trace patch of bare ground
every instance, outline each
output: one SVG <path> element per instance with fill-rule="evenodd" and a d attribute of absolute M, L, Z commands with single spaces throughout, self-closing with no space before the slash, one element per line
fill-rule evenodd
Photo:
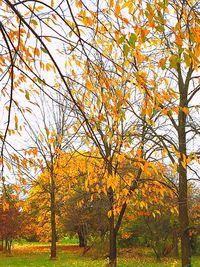
<path fill-rule="evenodd" d="M 152 261 L 152 253 L 148 250 L 150 249 L 139 248 L 141 247 L 136 247 L 134 248 L 124 248 L 120 249 L 118 255 L 123 258 L 132 258 L 137 260 L 140 259 L 140 260 L 142 259 L 146 261 Z"/>

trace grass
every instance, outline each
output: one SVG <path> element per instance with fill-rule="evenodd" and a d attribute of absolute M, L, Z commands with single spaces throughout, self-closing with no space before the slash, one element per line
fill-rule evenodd
<path fill-rule="evenodd" d="M 61 244 L 70 244 L 68 245 L 74 244 L 78 245 L 79 243 L 78 239 L 75 238 L 71 238 L 67 236 L 62 239 Z"/>
<path fill-rule="evenodd" d="M 75 246 L 71 246 L 67 247 L 63 250 L 60 245 L 58 252 L 58 260 L 52 262 L 49 258 L 49 248 L 45 245 L 28 245 L 24 244 L 15 246 L 12 256 L 9 257 L 1 253 L 0 254 L 0 267 L 50 267 L 105 267 L 108 259 L 100 260 L 94 260 L 90 257 L 86 256 L 82 256 L 82 250 L 81 250 Z M 137 249 L 128 254 L 121 253 L 119 257 L 118 264 L 119 267 L 181 267 L 180 262 L 173 259 L 167 258 L 161 262 L 157 262 L 153 257 L 148 255 L 142 254 L 143 250 L 140 249 L 140 253 Z M 193 267 L 200 266 L 200 257 L 193 257 Z"/>
<path fill-rule="evenodd" d="M 26 267 L 30 266 L 35 267 L 59 267 L 63 266 L 67 267 L 74 266 L 96 266 L 100 267 L 100 266 L 104 267 L 103 262 L 99 262 L 97 263 L 92 261 L 88 259 L 84 259 L 84 261 L 79 257 L 75 256 L 77 255 L 69 254 L 67 255 L 63 253 L 60 255 L 58 260 L 54 261 L 49 260 L 49 254 L 45 253 L 37 253 L 39 254 L 25 255 L 16 257 L 7 257 L 1 258 L 0 266 L 13 267 Z"/>

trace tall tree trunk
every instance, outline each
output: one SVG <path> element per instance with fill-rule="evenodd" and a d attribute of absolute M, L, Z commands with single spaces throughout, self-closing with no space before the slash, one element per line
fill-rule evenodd
<path fill-rule="evenodd" d="M 111 214 L 109 218 L 109 262 L 108 266 L 111 267 L 116 267 L 117 265 L 117 234 L 115 230 L 115 218 L 113 210 L 114 206 L 114 193 L 112 188 L 111 186 L 108 190 L 109 205 Z M 109 175 L 113 175 L 112 167 L 112 163 L 110 162 L 108 166 L 108 171 Z"/>
<path fill-rule="evenodd" d="M 191 265 L 191 252 L 189 234 L 189 219 L 188 214 L 187 195 L 187 178 L 186 169 L 183 167 L 181 163 L 179 163 L 179 220 L 180 224 L 181 244 L 181 253 L 182 263 L 182 267 L 190 267 Z"/>
<path fill-rule="evenodd" d="M 57 254 L 56 247 L 56 221 L 55 217 L 56 213 L 55 200 L 55 185 L 54 176 L 52 173 L 51 178 L 51 259 L 56 259 Z"/>
<path fill-rule="evenodd" d="M 111 216 L 109 219 L 109 235 L 110 233 L 109 240 L 109 267 L 116 267 L 117 265 L 117 235 L 115 229 L 114 221 L 114 217 L 113 212 Z"/>
<path fill-rule="evenodd" d="M 191 267 L 191 254 L 189 234 L 189 227 L 188 204 L 188 196 L 187 173 L 187 165 L 186 158 L 187 154 L 186 143 L 187 142 L 186 137 L 186 121 L 187 115 L 181 109 L 187 106 L 187 89 L 183 84 L 181 79 L 179 83 L 180 101 L 180 105 L 178 121 L 179 121 L 178 132 L 179 144 L 179 148 L 180 156 L 178 164 L 179 180 L 179 221 L 180 225 L 181 243 L 181 249 L 182 267 Z"/>

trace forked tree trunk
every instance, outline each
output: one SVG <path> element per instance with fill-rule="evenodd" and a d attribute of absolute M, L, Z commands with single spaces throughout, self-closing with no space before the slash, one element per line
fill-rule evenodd
<path fill-rule="evenodd" d="M 113 188 L 109 188 L 108 193 L 109 198 L 111 215 L 109 219 L 109 262 L 108 266 L 111 267 L 116 267 L 117 265 L 117 235 L 119 231 L 122 221 L 124 215 L 127 207 L 127 203 L 125 201 L 121 208 L 118 218 L 115 223 L 115 219 L 113 211 L 114 196 L 113 198 L 114 193 L 112 189 Z M 129 192 L 130 194 L 137 188 L 137 184 L 136 180 L 137 180 L 140 178 L 142 171 L 140 168 L 137 175 L 137 178 L 133 183 L 130 188 Z"/>

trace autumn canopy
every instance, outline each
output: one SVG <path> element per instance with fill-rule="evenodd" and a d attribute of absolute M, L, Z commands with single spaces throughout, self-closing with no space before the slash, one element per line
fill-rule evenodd
<path fill-rule="evenodd" d="M 52 0 L 40 1 L 0 0 L 0 105 L 1 122 L 0 135 L 1 201 L 4 208 L 8 210 L 14 196 L 25 210 L 30 208 L 29 197 L 34 202 L 37 197 L 36 191 L 44 194 L 48 208 L 51 237 L 51 258 L 56 258 L 57 229 L 62 221 L 58 216 L 65 213 L 64 207 L 70 204 L 69 198 L 76 199 L 79 207 L 94 201 L 94 206 L 101 207 L 99 199 L 103 200 L 104 212 L 108 217 L 109 266 L 113 267 L 117 265 L 117 238 L 126 213 L 134 212 L 133 206 L 155 217 L 161 215 L 161 206 L 165 206 L 167 197 L 174 200 L 170 207 L 172 214 L 178 214 L 181 258 L 183 267 L 191 266 L 191 224 L 189 199 L 190 187 L 199 182 L 199 174 L 200 152 L 198 144 L 200 135 L 199 118 L 200 77 L 199 73 L 200 59 L 200 5 L 198 0 L 104 0 L 100 1 L 76 0 L 56 1 Z M 12 190 L 8 186 L 15 184 Z M 91 229 L 97 229 L 92 224 Z"/>

